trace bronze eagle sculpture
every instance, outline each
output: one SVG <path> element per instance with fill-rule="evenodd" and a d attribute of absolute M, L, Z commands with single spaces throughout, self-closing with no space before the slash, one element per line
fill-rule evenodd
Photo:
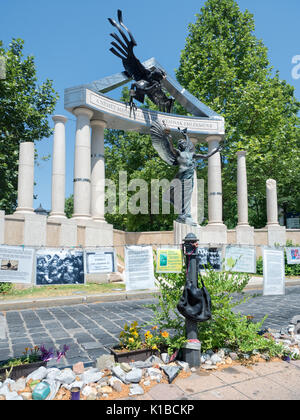
<path fill-rule="evenodd" d="M 124 72 L 127 77 L 133 79 L 135 82 L 131 84 L 129 105 L 131 109 L 136 109 L 136 106 L 132 99 L 135 99 L 143 104 L 146 96 L 158 107 L 160 112 L 171 113 L 175 98 L 167 96 L 163 89 L 161 82 L 167 75 L 160 69 L 156 67 L 152 70 L 147 69 L 136 57 L 133 51 L 133 49 L 137 44 L 133 36 L 127 27 L 123 23 L 122 11 L 118 9 L 118 23 L 114 19 L 108 18 L 109 22 L 117 29 L 122 38 L 122 40 L 118 34 L 114 33 L 109 34 L 115 39 L 111 43 L 112 47 L 109 49 L 112 53 L 121 59 L 125 70 Z"/>

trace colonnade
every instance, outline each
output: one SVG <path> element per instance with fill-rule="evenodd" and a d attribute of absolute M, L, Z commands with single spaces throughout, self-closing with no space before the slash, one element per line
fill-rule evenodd
<path fill-rule="evenodd" d="M 94 118 L 93 110 L 83 107 L 78 107 L 73 110 L 76 120 L 75 150 L 74 157 L 74 210 L 72 218 L 75 221 L 81 221 L 88 220 L 105 223 L 104 214 L 105 190 L 104 132 L 107 122 Z M 66 219 L 64 208 L 65 202 L 66 143 L 65 138 L 65 126 L 67 118 L 61 115 L 53 115 L 54 129 L 52 163 L 52 206 L 49 219 Z M 24 142 L 20 144 L 19 166 L 18 205 L 15 214 L 33 214 L 34 157 L 34 142 Z M 223 220 L 221 162 L 220 153 L 218 152 L 208 159 L 208 227 L 224 227 Z M 253 228 L 248 225 L 248 202 L 246 160 L 246 152 L 240 150 L 237 154 L 237 198 L 238 208 L 237 243 L 243 243 L 242 237 L 246 243 L 250 243 L 253 236 Z M 267 179 L 266 186 L 267 210 L 267 226 L 279 226 L 278 219 L 276 181 Z M 222 137 L 217 135 L 208 135 L 206 139 L 209 152 L 219 146 Z M 194 219 L 197 214 L 197 184 L 195 184 L 192 200 L 192 212 Z M 244 235 L 248 235 L 247 240 Z"/>

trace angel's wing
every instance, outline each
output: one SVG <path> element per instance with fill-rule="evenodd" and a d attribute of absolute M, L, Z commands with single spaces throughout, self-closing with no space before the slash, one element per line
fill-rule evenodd
<path fill-rule="evenodd" d="M 177 165 L 177 156 L 175 151 L 172 145 L 171 137 L 166 131 L 166 127 L 164 127 L 158 122 L 153 122 L 150 129 L 153 147 L 155 148 L 159 155 L 164 161 L 170 165 Z"/>
<path fill-rule="evenodd" d="M 111 42 L 112 48 L 110 48 L 110 51 L 117 56 L 122 59 L 123 64 L 127 76 L 134 79 L 136 81 L 142 80 L 146 80 L 150 73 L 150 71 L 144 67 L 142 63 L 136 58 L 133 52 L 133 49 L 137 44 L 134 38 L 126 26 L 124 25 L 122 17 L 122 11 L 118 9 L 118 17 L 119 23 L 112 19 L 108 18 L 109 22 L 115 27 L 117 28 L 124 41 L 124 43 L 116 33 L 109 34 L 118 42 Z M 130 40 L 127 38 L 126 33 L 129 35 Z"/>

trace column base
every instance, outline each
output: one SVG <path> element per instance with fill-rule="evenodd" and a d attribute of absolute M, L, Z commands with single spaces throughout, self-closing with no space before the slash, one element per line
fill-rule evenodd
<path fill-rule="evenodd" d="M 67 218 L 65 214 L 66 213 L 50 213 L 50 216 L 49 214 L 48 219 L 52 220 L 56 219 L 61 220 L 66 220 Z"/>
<path fill-rule="evenodd" d="M 35 214 L 34 211 L 34 209 L 32 208 L 21 207 L 17 207 L 17 208 L 13 214 L 25 215 L 28 214 Z"/>
<path fill-rule="evenodd" d="M 236 242 L 237 244 L 246 245 L 254 245 L 254 227 L 253 227 L 248 224 L 238 224 L 236 227 Z"/>

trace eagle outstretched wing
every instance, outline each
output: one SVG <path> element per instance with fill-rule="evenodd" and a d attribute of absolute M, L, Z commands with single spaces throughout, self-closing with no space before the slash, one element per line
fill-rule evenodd
<path fill-rule="evenodd" d="M 112 53 L 122 59 L 123 65 L 125 69 L 125 72 L 128 77 L 132 78 L 136 81 L 147 80 L 150 74 L 150 70 L 146 69 L 140 61 L 136 57 L 134 54 L 133 49 L 137 44 L 134 38 L 128 28 L 124 25 L 122 15 L 122 10 L 117 10 L 119 24 L 114 19 L 108 18 L 109 22 L 115 27 L 117 28 L 120 34 L 124 41 L 124 43 L 119 35 L 115 33 L 110 34 L 117 42 L 114 41 L 110 43 L 113 47 L 109 49 Z"/>
<path fill-rule="evenodd" d="M 171 137 L 168 131 L 167 127 L 163 127 L 159 122 L 153 122 L 150 129 L 152 144 L 155 149 L 163 160 L 170 165 L 177 165 L 177 155 L 172 143 Z"/>

